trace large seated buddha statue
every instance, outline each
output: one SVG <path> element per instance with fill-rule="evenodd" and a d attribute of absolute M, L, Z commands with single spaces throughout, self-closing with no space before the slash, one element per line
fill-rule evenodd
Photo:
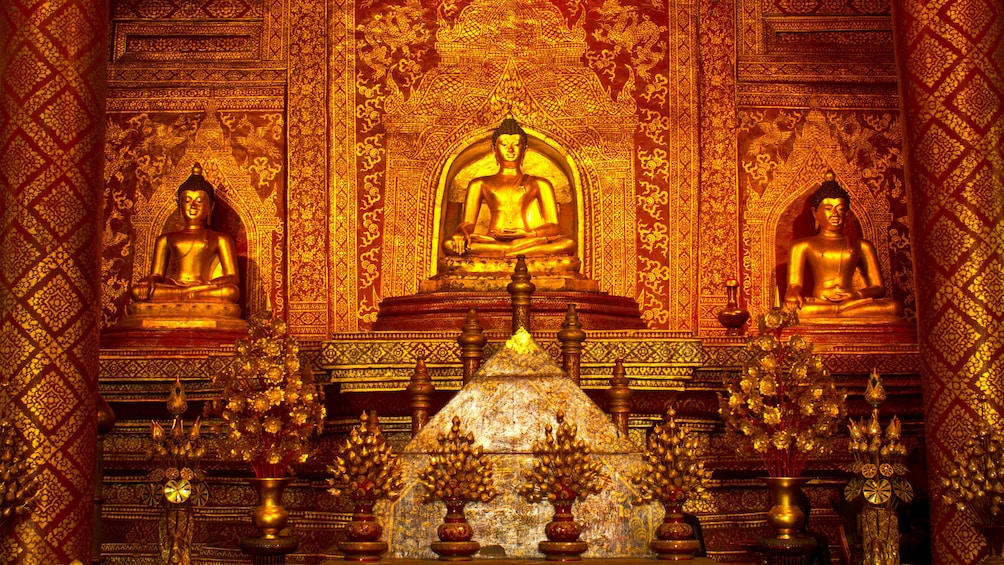
<path fill-rule="evenodd" d="M 137 281 L 130 290 L 131 303 L 127 308 L 127 317 L 118 325 L 165 328 L 196 328 L 239 327 L 244 326 L 237 303 L 240 296 L 239 281 L 235 244 L 230 235 L 210 228 L 210 219 L 215 203 L 214 187 L 202 176 L 201 166 L 196 163 L 190 176 L 177 190 L 177 205 L 184 228 L 157 236 L 150 273 Z"/>
<path fill-rule="evenodd" d="M 522 172 L 521 167 L 528 143 L 527 134 L 512 117 L 504 119 L 492 136 L 492 149 L 500 169 L 494 174 L 473 179 L 468 186 L 463 208 L 463 219 L 450 238 L 445 240 L 443 248 L 446 255 L 503 257 L 553 255 L 572 255 L 576 249 L 576 241 L 559 232 L 557 204 L 553 186 L 548 179 Z M 490 213 L 485 231 L 478 230 L 478 218 L 483 202 Z M 533 204 L 539 205 L 541 220 L 533 225 L 529 216 Z"/>
<path fill-rule="evenodd" d="M 869 241 L 850 237 L 844 233 L 844 224 L 850 208 L 850 196 L 834 179 L 829 178 L 811 195 L 811 206 L 818 231 L 816 235 L 796 240 L 792 245 L 788 265 L 788 282 L 784 300 L 786 309 L 798 311 L 799 318 L 806 322 L 821 321 L 828 319 L 859 319 L 878 322 L 894 321 L 902 317 L 902 304 L 892 298 L 883 298 L 886 293 L 875 248 Z M 813 283 L 806 289 L 807 272 L 811 275 Z M 860 273 L 860 283 L 855 285 L 855 274 Z"/>
<path fill-rule="evenodd" d="M 438 276 L 423 285 L 423 292 L 446 290 L 502 290 L 510 277 L 516 256 L 526 256 L 528 267 L 540 289 L 596 291 L 596 283 L 581 275 L 575 233 L 566 233 L 559 220 L 559 206 L 552 182 L 547 178 L 523 172 L 523 162 L 528 148 L 528 135 L 514 118 L 506 117 L 491 136 L 491 150 L 498 167 L 495 173 L 474 178 L 466 185 L 459 222 L 454 229 L 446 225 L 446 234 L 441 244 Z"/>

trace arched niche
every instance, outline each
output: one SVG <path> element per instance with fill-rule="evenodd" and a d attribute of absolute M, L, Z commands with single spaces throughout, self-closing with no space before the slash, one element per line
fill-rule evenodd
<path fill-rule="evenodd" d="M 828 172 L 833 172 L 835 180 L 850 194 L 854 220 L 846 222 L 847 228 L 856 223 L 861 237 L 872 242 L 876 249 L 883 278 L 888 277 L 890 265 L 888 227 L 892 219 L 888 201 L 881 195 L 872 194 L 859 171 L 845 157 L 837 140 L 833 137 L 821 111 L 814 109 L 808 112 L 801 133 L 784 163 L 776 168 L 772 180 L 762 193 L 753 192 L 748 195 L 745 207 L 743 237 L 746 250 L 743 260 L 749 292 L 748 308 L 756 314 L 780 304 L 781 296 L 779 289 L 786 285 L 787 271 L 780 266 L 786 263 L 791 244 L 807 229 L 804 222 L 798 228 L 798 218 L 808 213 L 808 236 L 813 234 L 811 213 L 808 209 L 807 199 L 820 185 Z"/>
<path fill-rule="evenodd" d="M 436 263 L 443 257 L 442 244 L 455 230 L 462 218 L 464 201 L 468 185 L 475 178 L 496 173 L 498 168 L 491 145 L 492 131 L 480 130 L 459 140 L 449 152 L 450 157 L 444 161 L 438 179 L 436 197 L 434 229 L 431 243 L 434 247 L 431 254 L 433 259 L 432 272 L 437 272 Z M 577 254 L 581 260 L 583 245 L 583 206 L 582 185 L 580 175 L 574 159 L 553 140 L 540 132 L 524 127 L 527 134 L 528 147 L 521 168 L 524 173 L 545 178 L 553 184 L 558 207 L 558 223 L 562 234 L 572 238 L 577 242 Z M 479 217 L 479 230 L 484 230 L 488 217 L 487 206 L 483 204 Z M 531 214 L 531 227 L 535 227 L 533 208 Z M 540 218 L 539 209 L 535 217 Z"/>
<path fill-rule="evenodd" d="M 201 159 L 205 179 L 214 186 L 214 209 L 209 220 L 211 229 L 228 234 L 234 241 L 240 280 L 240 297 L 238 303 L 245 318 L 250 311 L 266 308 L 267 298 L 261 275 L 263 263 L 270 263 L 267 258 L 259 257 L 262 246 L 260 242 L 265 236 L 254 211 L 235 189 L 231 187 L 224 170 L 212 159 Z M 183 228 L 184 224 L 178 212 L 177 189 L 189 176 L 196 159 L 186 156 L 178 164 L 175 175 L 165 177 L 165 181 L 147 202 L 137 202 L 137 213 L 132 220 L 135 234 L 132 284 L 150 273 L 155 243 L 159 235 Z"/>

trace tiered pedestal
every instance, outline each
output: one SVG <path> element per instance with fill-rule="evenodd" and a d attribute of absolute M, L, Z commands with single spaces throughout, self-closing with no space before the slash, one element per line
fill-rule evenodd
<path fill-rule="evenodd" d="M 459 331 L 463 327 L 469 308 L 476 309 L 482 328 L 489 330 L 502 330 L 511 328 L 513 310 L 509 293 L 503 292 L 438 292 L 386 298 L 380 304 L 380 309 L 373 330 L 378 331 Z M 536 291 L 532 297 L 531 331 L 556 331 L 560 329 L 570 303 L 575 305 L 584 330 L 646 329 L 637 304 L 632 298 L 613 296 L 602 292 Z"/>
<path fill-rule="evenodd" d="M 916 324 L 900 318 L 800 318 L 799 323 L 784 330 L 783 334 L 785 338 L 794 334 L 802 335 L 817 345 L 856 345 L 872 347 L 885 344 L 917 344 Z"/>

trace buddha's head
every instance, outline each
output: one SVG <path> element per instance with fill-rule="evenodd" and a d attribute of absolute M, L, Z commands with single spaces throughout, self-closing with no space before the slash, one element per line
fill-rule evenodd
<path fill-rule="evenodd" d="M 834 178 L 827 178 L 811 196 L 811 201 L 814 219 L 818 227 L 822 229 L 837 230 L 841 229 L 850 207 L 850 194 L 838 184 Z"/>
<path fill-rule="evenodd" d="M 526 133 L 515 119 L 511 117 L 506 117 L 492 135 L 492 147 L 496 157 L 500 162 L 517 163 L 522 160 L 528 142 L 528 138 Z"/>
<path fill-rule="evenodd" d="M 180 185 L 177 192 L 178 207 L 183 219 L 188 223 L 196 223 L 200 225 L 208 225 L 208 221 L 215 203 L 215 195 L 213 186 L 202 175 L 202 168 L 200 164 L 196 163 L 189 178 Z"/>

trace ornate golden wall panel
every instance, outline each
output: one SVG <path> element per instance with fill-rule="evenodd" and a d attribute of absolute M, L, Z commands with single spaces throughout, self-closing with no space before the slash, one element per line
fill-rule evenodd
<path fill-rule="evenodd" d="M 851 195 L 851 209 L 861 228 L 861 235 L 875 244 L 884 281 L 892 296 L 904 303 L 908 318 L 914 314 L 913 279 L 909 227 L 903 182 L 902 141 L 898 112 L 894 109 L 860 111 L 778 108 L 741 108 L 739 134 L 740 186 L 744 194 L 745 208 L 743 216 L 744 268 L 751 275 L 748 280 L 749 308 L 753 311 L 762 311 L 778 303 L 779 287 L 785 283 L 786 270 L 777 267 L 787 263 L 787 251 L 791 240 L 811 234 L 811 219 L 806 226 L 805 198 L 822 182 L 824 172 L 832 170 L 841 184 Z"/>
<path fill-rule="evenodd" d="M 329 98 L 340 101 L 346 108 L 344 97 L 352 94 L 352 89 L 332 87 L 327 80 L 330 76 L 327 62 L 328 38 L 333 42 L 330 55 L 334 61 L 345 61 L 350 27 L 340 17 L 342 3 L 307 0 L 291 0 L 289 31 L 290 59 L 289 63 L 287 111 L 289 122 L 288 181 L 287 254 L 289 300 L 288 317 L 291 332 L 302 338 L 322 338 L 331 332 L 333 323 L 332 312 L 339 312 L 339 301 L 350 292 L 332 282 L 345 280 L 344 260 L 351 247 L 332 248 L 327 228 L 329 219 L 328 184 L 333 172 L 342 181 L 348 173 L 348 157 L 339 145 L 339 158 L 332 158 L 327 147 L 328 115 L 326 104 Z M 333 121 L 331 132 L 333 142 L 344 139 L 345 128 Z M 334 73 L 345 69 L 336 63 Z M 328 29 L 329 9 L 332 29 Z M 328 262 L 339 257 L 330 268 Z"/>
<path fill-rule="evenodd" d="M 608 2 L 601 6 L 532 0 L 502 2 L 512 12 L 495 16 L 479 2 L 387 4 L 297 3 L 291 28 L 290 91 L 290 195 L 289 252 L 290 313 L 293 330 L 304 337 L 369 328 L 382 297 L 415 293 L 434 265 L 437 174 L 446 157 L 466 143 L 486 136 L 509 108 L 531 129 L 569 151 L 582 168 L 585 223 L 585 274 L 598 280 L 602 288 L 638 299 L 651 328 L 696 329 L 695 221 L 697 217 L 696 6 L 681 2 L 662 6 L 638 2 Z M 494 75 L 471 73 L 456 47 L 470 48 L 486 37 L 491 18 L 521 22 L 521 30 L 546 29 L 578 36 L 578 51 L 558 56 L 556 66 L 533 60 L 542 45 L 526 34 L 515 49 L 487 43 L 470 51 L 500 66 Z M 447 93 L 474 105 L 458 113 L 445 106 Z M 331 46 L 325 67 L 317 56 L 325 51 L 325 36 Z M 318 261 L 318 249 L 328 249 L 327 265 Z M 326 116 L 318 115 L 318 101 L 326 99 Z M 547 17 L 550 27 L 535 29 L 534 24 Z M 317 218 L 327 218 L 327 228 L 321 233 Z M 313 158 L 326 147 L 327 160 Z M 327 34 L 317 30 L 326 21 Z"/>
<path fill-rule="evenodd" d="M 701 24 L 700 45 L 701 54 L 700 83 L 701 100 L 700 117 L 700 202 L 699 223 L 701 232 L 697 291 L 699 303 L 698 320 L 700 335 L 714 334 L 724 330 L 717 318 L 717 313 L 726 303 L 725 281 L 734 277 L 742 281 L 756 276 L 741 269 L 740 259 L 739 198 L 737 175 L 737 83 L 734 71 L 736 40 L 734 32 L 736 21 L 735 3 L 707 0 L 700 3 Z"/>

